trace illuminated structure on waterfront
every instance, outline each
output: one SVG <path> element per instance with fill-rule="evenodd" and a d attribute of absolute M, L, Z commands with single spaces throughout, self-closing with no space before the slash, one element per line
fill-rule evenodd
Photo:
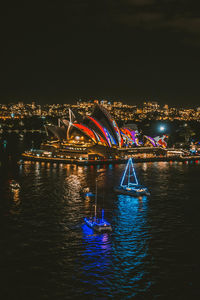
<path fill-rule="evenodd" d="M 58 126 L 47 125 L 45 126 L 48 139 L 41 145 L 41 149 L 54 153 L 59 153 L 60 157 L 85 159 L 112 158 L 119 158 L 128 150 L 138 148 L 137 153 L 143 153 L 142 148 L 148 148 L 148 153 L 150 148 L 167 148 L 166 140 L 167 136 L 153 138 L 148 136 L 143 135 L 141 136 L 136 128 L 133 124 L 128 125 L 125 127 L 119 128 L 117 122 L 113 119 L 108 111 L 103 106 L 96 103 L 92 114 L 83 116 L 69 109 L 69 119 L 59 119 Z"/>

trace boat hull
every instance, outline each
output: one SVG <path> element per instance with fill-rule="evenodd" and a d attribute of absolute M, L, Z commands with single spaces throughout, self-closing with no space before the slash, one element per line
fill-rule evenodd
<path fill-rule="evenodd" d="M 127 189 L 120 186 L 119 187 L 115 187 L 114 190 L 116 193 L 121 194 L 127 195 L 135 197 L 144 196 L 149 196 L 150 194 L 147 189 L 143 187 L 143 188 L 142 187 L 138 188 L 138 191 L 137 189 L 133 189 L 127 190 Z M 140 189 L 142 189 L 144 190 L 140 191 Z"/>
<path fill-rule="evenodd" d="M 106 222 L 102 223 L 99 223 L 99 224 L 93 221 L 86 218 L 84 220 L 87 226 L 94 230 L 95 231 L 100 233 L 107 232 L 111 232 L 112 230 L 112 228 L 110 224 Z"/>

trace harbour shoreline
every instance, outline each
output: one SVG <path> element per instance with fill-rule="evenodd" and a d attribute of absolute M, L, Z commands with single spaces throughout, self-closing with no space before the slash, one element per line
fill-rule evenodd
<path fill-rule="evenodd" d="M 88 160 L 72 159 L 68 159 L 56 157 L 52 158 L 53 157 L 44 157 L 31 155 L 24 153 L 21 155 L 21 159 L 25 161 L 49 162 L 54 163 L 62 163 L 66 164 L 83 165 L 83 166 L 90 165 L 102 165 L 107 164 L 105 165 L 112 164 L 124 164 L 127 162 L 127 158 L 117 159 L 94 160 Z M 185 156 L 187 157 L 182 156 L 164 157 L 165 156 L 143 158 L 133 157 L 135 163 L 148 162 L 172 162 L 176 161 L 179 162 L 196 161 L 200 161 L 200 155 L 196 156 Z"/>

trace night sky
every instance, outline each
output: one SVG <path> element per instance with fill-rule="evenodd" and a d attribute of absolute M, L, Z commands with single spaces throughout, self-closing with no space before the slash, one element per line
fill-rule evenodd
<path fill-rule="evenodd" d="M 200 105 L 200 88 L 199 79 L 200 61 L 199 57 L 200 49 L 200 17 L 198 1 L 192 0 L 129 0 L 88 0 L 54 1 L 48 0 L 34 1 L 30 0 L 22 3 L 18 1 L 10 2 L 1 7 L 1 15 L 0 19 L 1 27 L 1 52 L 0 77 L 1 82 L 0 95 L 0 103 L 6 103 L 20 100 L 26 102 L 37 101 L 41 103 L 73 103 L 77 98 L 94 97 L 110 98 L 134 104 L 142 102 L 147 99 L 178 106 L 187 106 Z"/>

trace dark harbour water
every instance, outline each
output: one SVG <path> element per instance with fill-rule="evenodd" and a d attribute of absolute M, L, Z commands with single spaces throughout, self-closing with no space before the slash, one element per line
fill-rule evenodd
<path fill-rule="evenodd" d="M 17 164 L 11 149 L 8 155 L 2 154 L 3 164 L 0 169 L 1 174 L 0 195 L 0 262 L 1 278 L 0 299 L 159 299 L 199 299 L 200 295 L 199 271 L 200 211 L 200 165 L 196 163 L 140 163 L 135 165 L 136 171 L 141 182 L 148 187 L 151 192 L 151 196 L 140 200 L 127 196 L 118 196 L 113 193 L 113 186 L 118 184 L 125 165 L 93 166 L 85 167 L 57 164 L 28 162 L 21 166 Z M 112 234 L 94 234 L 83 223 L 83 217 L 90 214 L 95 200 L 82 198 L 80 192 L 84 186 L 89 186 L 94 190 L 96 176 L 100 177 L 98 187 L 100 196 L 99 201 L 99 207 L 104 206 L 107 219 L 112 223 L 113 229 Z M 20 184 L 22 189 L 18 192 L 11 192 L 9 188 L 9 179 L 16 179 Z M 100 168 L 106 171 L 100 174 L 96 171 Z"/>

